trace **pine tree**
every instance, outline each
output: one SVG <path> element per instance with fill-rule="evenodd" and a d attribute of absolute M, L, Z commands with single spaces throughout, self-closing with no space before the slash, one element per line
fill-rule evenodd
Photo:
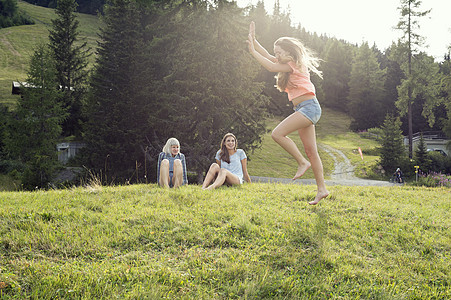
<path fill-rule="evenodd" d="M 400 47 L 404 55 L 402 61 L 403 70 L 407 78 L 402 80 L 401 84 L 398 88 L 399 99 L 397 105 L 401 110 L 402 115 L 407 114 L 408 122 L 409 155 L 409 157 L 412 157 L 413 148 L 413 127 L 412 106 L 415 101 L 414 89 L 422 86 L 422 83 L 416 81 L 416 76 L 421 74 L 414 71 L 414 66 L 415 62 L 414 55 L 417 51 L 416 47 L 424 44 L 424 38 L 418 34 L 419 26 L 418 18 L 424 17 L 432 10 L 420 11 L 418 10 L 421 5 L 421 0 L 401 0 L 401 5 L 399 9 L 401 13 L 401 18 L 397 25 L 397 29 L 402 30 L 404 47 Z M 432 94 L 433 98 L 436 95 Z"/>
<path fill-rule="evenodd" d="M 168 55 L 165 59 L 171 66 L 163 82 L 166 97 L 158 102 L 168 102 L 174 109 L 167 110 L 169 123 L 167 127 L 166 137 L 174 136 L 180 139 L 182 150 L 187 157 L 188 167 L 197 173 L 200 178 L 214 159 L 215 152 L 219 149 L 219 144 L 224 134 L 230 131 L 237 136 L 240 148 L 251 151 L 260 141 L 260 136 L 266 131 L 264 126 L 266 98 L 261 93 L 263 85 L 253 81 L 260 67 L 250 58 L 242 38 L 247 36 L 248 23 L 240 17 L 240 11 L 234 2 L 219 1 L 213 6 L 199 6 L 194 9 L 187 6 L 181 7 L 176 19 L 171 19 L 171 43 L 165 45 Z"/>
<path fill-rule="evenodd" d="M 98 50 L 95 67 L 91 82 L 91 92 L 87 102 L 86 109 L 87 120 L 85 130 L 85 141 L 88 145 L 84 151 L 88 166 L 94 168 L 95 172 L 105 171 L 108 180 L 116 179 L 120 183 L 133 177 L 137 166 L 144 166 L 144 152 L 153 127 L 149 121 L 151 115 L 157 109 L 151 106 L 154 101 L 150 89 L 153 85 L 152 81 L 151 70 L 147 61 L 150 54 L 145 43 L 145 21 L 143 20 L 146 9 L 134 1 L 120 0 L 114 0 L 105 7 L 104 25 L 100 35 L 101 39 Z"/>
<path fill-rule="evenodd" d="M 27 85 L 21 87 L 23 96 L 19 100 L 9 127 L 8 136 L 6 144 L 9 152 L 11 156 L 25 164 L 27 168 L 22 179 L 23 184 L 25 189 L 46 188 L 51 179 L 58 164 L 56 148 L 57 140 L 60 136 L 61 132 L 61 125 L 67 115 L 58 100 L 61 93 L 57 90 L 58 82 L 56 76 L 56 72 L 54 61 L 48 48 L 44 45 L 39 45 L 32 57 L 28 74 Z"/>
<path fill-rule="evenodd" d="M 352 67 L 349 86 L 350 90 L 348 100 L 348 109 L 350 116 L 354 119 L 351 125 L 351 129 L 356 130 L 366 129 L 376 127 L 382 123 L 384 116 L 384 110 L 381 103 L 384 93 L 383 85 L 385 72 L 381 70 L 374 52 L 369 47 L 367 43 L 363 43 L 357 51 Z"/>
<path fill-rule="evenodd" d="M 349 92 L 349 86 L 348 86 L 351 70 L 352 56 L 352 52 L 343 45 L 340 41 L 333 39 L 328 42 L 326 47 L 324 61 L 322 65 L 324 79 L 322 85 L 325 97 L 324 104 L 328 106 L 342 111 L 346 111 L 347 107 L 346 103 Z"/>
<path fill-rule="evenodd" d="M 385 117 L 384 125 L 382 127 L 383 133 L 382 140 L 380 161 L 381 165 L 387 174 L 391 174 L 397 168 L 404 164 L 405 158 L 405 153 L 402 134 L 400 127 L 401 123 L 399 119 L 390 114 Z"/>
<path fill-rule="evenodd" d="M 451 47 L 450 45 L 448 54 L 445 55 L 445 58 L 441 65 L 441 69 L 442 77 L 441 81 L 442 83 L 442 92 L 444 96 L 445 100 L 445 104 L 447 112 L 447 118 L 444 122 L 443 130 L 446 135 L 451 138 L 451 54 L 450 56 L 451 51 Z M 451 141 L 447 147 L 451 150 Z"/>
<path fill-rule="evenodd" d="M 419 142 L 416 150 L 415 151 L 415 156 L 416 164 L 421 167 L 419 168 L 424 172 L 426 172 L 429 168 L 431 161 L 428 156 L 427 149 L 423 136 L 423 134 L 421 133 Z"/>
<path fill-rule="evenodd" d="M 52 21 L 52 27 L 49 32 L 49 44 L 55 60 L 57 72 L 57 77 L 60 88 L 63 92 L 60 100 L 67 111 L 70 114 L 63 124 L 63 136 L 69 136 L 74 135 L 81 138 L 82 124 L 82 100 L 86 92 L 86 85 L 88 74 L 87 68 L 89 52 L 84 41 L 80 42 L 78 28 L 79 22 L 76 18 L 75 12 L 77 7 L 75 0 L 58 0 L 57 7 L 55 11 L 57 18 Z"/>

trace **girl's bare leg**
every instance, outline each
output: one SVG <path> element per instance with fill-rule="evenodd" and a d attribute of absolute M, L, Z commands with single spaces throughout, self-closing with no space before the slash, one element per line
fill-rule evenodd
<path fill-rule="evenodd" d="M 183 183 L 183 167 L 180 159 L 176 159 L 174 162 L 173 176 L 172 181 L 173 187 L 176 188 L 180 187 Z"/>
<path fill-rule="evenodd" d="M 294 180 L 301 177 L 305 172 L 311 165 L 309 161 L 303 157 L 297 146 L 287 135 L 291 133 L 300 129 L 305 128 L 312 125 L 312 122 L 300 113 L 299 112 L 295 112 L 286 118 L 273 130 L 272 134 L 272 138 L 283 148 L 291 155 L 294 157 L 298 164 L 298 169 L 293 179 Z"/>
<path fill-rule="evenodd" d="M 207 173 L 202 186 L 202 189 L 206 189 L 215 178 L 219 172 L 220 171 L 220 167 L 217 163 L 213 163 L 210 167 L 208 172 Z"/>
<path fill-rule="evenodd" d="M 303 143 L 306 154 L 310 161 L 317 185 L 317 194 L 314 200 L 308 203 L 312 205 L 315 205 L 322 199 L 328 196 L 329 193 L 326 187 L 323 172 L 323 167 L 322 162 L 318 153 L 316 139 L 315 127 L 312 123 L 310 126 L 298 130 L 299 135 Z"/>
<path fill-rule="evenodd" d="M 225 169 L 220 169 L 220 170 L 216 179 L 216 180 L 206 189 L 211 190 L 223 185 L 225 182 L 232 185 L 236 184 L 240 184 L 240 180 L 239 180 L 238 176 L 237 176 L 233 174 L 229 171 Z"/>
<path fill-rule="evenodd" d="M 161 162 L 160 168 L 159 181 L 159 185 L 163 187 L 169 188 L 169 160 L 165 159 L 164 158 Z"/>

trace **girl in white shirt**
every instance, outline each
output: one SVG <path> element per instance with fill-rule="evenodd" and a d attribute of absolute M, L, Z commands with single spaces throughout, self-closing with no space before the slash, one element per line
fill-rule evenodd
<path fill-rule="evenodd" d="M 214 189 L 224 184 L 224 183 L 229 185 L 242 184 L 244 180 L 250 184 L 251 180 L 247 170 L 247 157 L 243 149 L 237 149 L 237 144 L 236 137 L 231 133 L 227 133 L 223 138 L 221 142 L 221 149 L 217 151 L 215 158 L 217 163 L 213 163 L 207 173 L 202 186 L 203 189 Z"/>

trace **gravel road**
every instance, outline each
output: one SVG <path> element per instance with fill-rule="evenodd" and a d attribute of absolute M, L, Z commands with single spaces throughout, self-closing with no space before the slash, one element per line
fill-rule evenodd
<path fill-rule="evenodd" d="M 387 181 L 371 180 L 358 178 L 354 174 L 354 168 L 349 160 L 343 152 L 327 145 L 323 144 L 318 144 L 318 148 L 319 148 L 329 154 L 334 159 L 334 172 L 330 175 L 331 179 L 326 181 L 326 185 L 332 186 L 333 185 L 358 186 L 394 186 L 395 184 Z M 275 178 L 267 177 L 251 176 L 251 180 L 254 182 L 269 182 L 291 184 L 311 184 L 315 185 L 316 183 L 314 179 L 298 179 L 294 181 L 287 178 Z"/>

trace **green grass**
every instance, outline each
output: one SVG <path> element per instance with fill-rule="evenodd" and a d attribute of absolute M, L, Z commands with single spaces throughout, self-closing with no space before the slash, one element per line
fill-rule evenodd
<path fill-rule="evenodd" d="M 165 190 L 152 185 L 139 185 L 116 187 L 92 187 L 42 192 L 0 192 L 0 298 L 5 299 L 145 299 L 407 299 L 449 299 L 451 295 L 451 195 L 450 190 L 413 187 L 330 187 L 331 196 L 313 208 L 306 202 L 315 195 L 315 186 L 267 184 L 259 183 L 230 188 L 224 187 L 214 191 L 202 191 L 200 186 L 186 186 L 176 190 Z"/>
<path fill-rule="evenodd" d="M 366 177 L 365 169 L 374 166 L 379 158 L 375 153 L 379 143 L 373 140 L 362 138 L 359 134 L 350 132 L 349 129 L 350 119 L 346 114 L 323 107 L 323 113 L 321 118 L 316 127 L 317 141 L 320 144 L 325 144 L 342 151 L 356 168 L 355 172 L 358 177 Z M 248 163 L 249 174 L 252 176 L 257 176 L 283 178 L 292 178 L 298 169 L 295 160 L 276 143 L 271 139 L 271 132 L 268 132 L 263 138 L 262 147 L 250 154 L 250 159 Z M 334 162 L 332 157 L 325 152 L 319 149 L 319 153 L 323 163 L 325 178 L 329 178 L 334 169 Z M 300 149 L 302 154 L 305 155 L 302 143 L 296 132 L 288 136 L 297 144 Z M 275 118 L 268 120 L 268 129 L 272 130 L 282 119 Z M 310 169 L 304 174 L 303 178 L 314 178 L 312 170 Z M 358 151 L 359 146 L 362 150 L 365 158 L 362 160 Z"/>
<path fill-rule="evenodd" d="M 56 17 L 53 9 L 46 8 L 30 4 L 22 1 L 18 1 L 19 10 L 29 15 L 34 21 L 35 25 L 27 25 L 4 28 L 0 29 L 0 102 L 13 108 L 19 96 L 11 95 L 12 85 L 12 81 L 21 81 L 26 80 L 30 57 L 31 57 L 34 51 L 35 47 L 38 43 L 48 43 L 48 31 L 51 26 L 51 20 Z M 80 40 L 85 40 L 91 49 L 91 53 L 95 50 L 99 25 L 99 21 L 96 16 L 84 14 L 77 14 L 79 23 Z M 93 54 L 90 61 L 94 60 Z"/>
<path fill-rule="evenodd" d="M 277 126 L 281 119 L 269 119 L 267 123 L 267 127 L 270 131 L 263 136 L 261 148 L 257 149 L 252 153 L 249 154 L 248 167 L 249 174 L 252 176 L 257 176 L 281 178 L 292 178 L 297 170 L 297 164 L 293 157 L 284 150 L 271 138 L 271 130 Z M 326 176 L 333 171 L 333 162 L 332 158 L 322 151 L 319 151 L 324 167 L 324 172 Z M 289 136 L 298 146 L 304 156 L 305 154 L 301 140 L 297 134 L 294 133 L 289 135 Z M 303 178 L 314 178 L 312 170 L 310 169 L 304 174 Z"/>
<path fill-rule="evenodd" d="M 20 181 L 18 180 L 14 180 L 11 176 L 3 175 L 5 174 L 0 174 L 0 191 L 14 191 L 19 190 L 20 185 Z"/>

